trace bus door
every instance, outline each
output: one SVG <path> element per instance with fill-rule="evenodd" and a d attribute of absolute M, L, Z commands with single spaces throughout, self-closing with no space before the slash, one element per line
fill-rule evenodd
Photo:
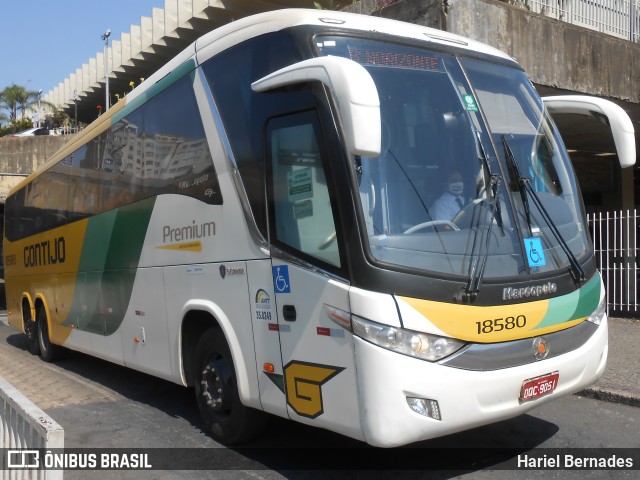
<path fill-rule="evenodd" d="M 301 422 L 325 427 L 351 436 L 360 437 L 360 428 L 353 348 L 350 332 L 338 325 L 332 318 L 349 319 L 349 284 L 339 275 L 346 270 L 336 230 L 336 212 L 331 198 L 326 148 L 323 144 L 319 122 L 315 110 L 271 119 L 267 128 L 267 190 L 269 209 L 270 241 L 272 245 L 272 275 L 278 324 L 272 327 L 279 334 L 282 360 L 282 385 L 289 417 Z"/>

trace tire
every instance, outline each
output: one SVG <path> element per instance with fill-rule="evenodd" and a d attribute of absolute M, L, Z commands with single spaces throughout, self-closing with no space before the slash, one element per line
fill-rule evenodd
<path fill-rule="evenodd" d="M 46 362 L 52 362 L 61 357 L 62 347 L 52 344 L 49 337 L 47 317 L 44 308 L 39 308 L 37 314 L 37 341 L 39 349 L 39 354 L 41 359 Z"/>
<path fill-rule="evenodd" d="M 196 398 L 199 410 L 204 422 L 207 433 L 219 442 L 230 445 L 241 443 L 254 438 L 262 432 L 266 425 L 267 416 L 262 412 L 245 406 L 241 403 L 237 387 L 237 380 L 230 350 L 222 332 L 217 328 L 213 328 L 204 332 L 198 342 L 195 354 L 195 370 L 194 381 Z"/>
<path fill-rule="evenodd" d="M 37 322 L 32 321 L 30 317 L 24 320 L 24 326 L 25 334 L 27 338 L 29 352 L 33 355 L 38 355 L 40 351 L 39 349 L 38 334 L 38 329 Z"/>

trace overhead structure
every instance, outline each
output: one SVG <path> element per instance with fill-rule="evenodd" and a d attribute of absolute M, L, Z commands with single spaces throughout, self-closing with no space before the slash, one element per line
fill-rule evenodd
<path fill-rule="evenodd" d="M 138 25 L 131 25 L 130 31 L 112 37 L 111 46 L 106 50 L 107 60 L 104 52 L 98 51 L 95 56 L 79 67 L 42 98 L 48 102 L 66 111 L 74 117 L 74 98 L 77 103 L 78 121 L 86 123 L 92 122 L 101 111 L 105 111 L 107 76 L 110 102 L 114 104 L 178 53 L 200 36 L 231 21 L 253 14 L 283 8 L 313 8 L 316 2 L 326 8 L 337 8 L 350 4 L 350 0 L 180 0 L 165 0 L 163 8 L 153 8 L 150 16 L 141 17 Z M 105 77 L 105 62 L 109 70 Z"/>

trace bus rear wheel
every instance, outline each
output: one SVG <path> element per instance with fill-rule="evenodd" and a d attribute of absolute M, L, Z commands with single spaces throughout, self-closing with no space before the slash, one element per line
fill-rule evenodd
<path fill-rule="evenodd" d="M 231 445 L 244 442 L 259 435 L 266 425 L 266 416 L 263 412 L 244 406 L 239 398 L 236 375 L 230 350 L 222 332 L 217 328 L 213 328 L 203 333 L 198 342 L 195 354 L 195 367 L 196 371 L 194 380 L 196 397 L 199 410 L 204 421 L 206 431 L 216 440 L 222 443 Z"/>
<path fill-rule="evenodd" d="M 46 362 L 51 362 L 57 359 L 61 356 L 62 348 L 51 343 L 48 328 L 47 317 L 44 308 L 39 308 L 37 315 L 37 341 L 39 349 L 40 358 Z"/>
<path fill-rule="evenodd" d="M 38 329 L 37 322 L 32 321 L 29 317 L 24 322 L 24 329 L 27 339 L 29 352 L 33 355 L 39 355 Z"/>

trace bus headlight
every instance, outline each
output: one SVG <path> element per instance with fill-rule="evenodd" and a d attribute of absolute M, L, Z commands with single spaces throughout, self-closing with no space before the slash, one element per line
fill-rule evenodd
<path fill-rule="evenodd" d="M 414 357 L 430 361 L 437 361 L 452 354 L 464 346 L 464 342 L 455 339 L 383 325 L 352 315 L 352 332 L 359 337 L 383 348 Z"/>
<path fill-rule="evenodd" d="M 588 316 L 586 320 L 597 325 L 600 325 L 604 316 L 606 312 L 606 296 L 600 303 L 596 309 L 592 314 Z"/>

